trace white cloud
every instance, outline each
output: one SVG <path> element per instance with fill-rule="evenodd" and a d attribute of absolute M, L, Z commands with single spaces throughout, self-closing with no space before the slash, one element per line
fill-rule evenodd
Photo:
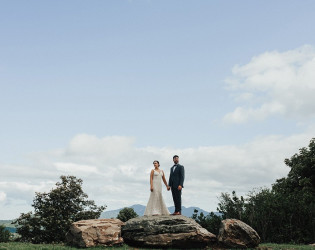
<path fill-rule="evenodd" d="M 0 219 L 13 219 L 18 217 L 22 212 L 24 213 L 32 210 L 31 204 L 36 192 L 48 192 L 53 186 L 56 182 L 56 180 L 39 181 L 35 175 L 32 179 L 32 172 L 38 172 L 35 166 L 29 174 L 23 178 L 23 173 L 15 172 L 16 181 L 13 177 L 10 181 L 0 181 Z M 11 173 L 10 171 L 6 172 L 4 167 L 3 169 L 1 164 L 0 164 L 2 171 L 1 179 L 9 179 Z M 45 173 L 41 169 L 40 172 Z"/>
<path fill-rule="evenodd" d="M 84 156 L 88 155 L 90 156 L 94 155 L 96 156 L 100 156 L 107 159 L 110 158 L 118 158 L 119 156 L 123 156 L 126 151 L 129 151 L 135 139 L 132 137 L 114 136 L 110 136 L 102 138 L 98 138 L 95 136 L 84 134 L 79 134 L 73 138 L 70 142 L 66 152 L 65 153 L 70 156 L 80 154 Z"/>
<path fill-rule="evenodd" d="M 1 191 L 0 192 L 0 202 L 3 202 L 6 198 L 6 193 Z"/>
<path fill-rule="evenodd" d="M 236 65 L 232 70 L 233 76 L 226 80 L 228 84 L 227 89 L 232 92 L 236 101 L 244 103 L 239 106 L 232 112 L 225 115 L 224 121 L 232 123 L 243 123 L 252 120 L 263 120 L 272 116 L 281 116 L 296 119 L 313 117 L 315 106 L 314 98 L 315 94 L 315 48 L 311 46 L 304 46 L 293 50 L 284 52 L 273 51 L 271 52 L 266 52 L 253 58 L 248 64 L 240 66 Z"/>
<path fill-rule="evenodd" d="M 31 210 L 31 204 L 36 192 L 45 192 L 50 190 L 59 179 L 61 175 L 74 175 L 83 180 L 83 190 L 99 205 L 107 205 L 109 210 L 135 204 L 141 204 L 146 205 L 149 197 L 149 175 L 153 160 L 159 160 L 162 168 L 168 178 L 173 154 L 180 154 L 180 161 L 185 167 L 186 174 L 185 187 L 183 193 L 183 206 L 198 206 L 207 210 L 215 210 L 218 202 L 217 198 L 221 192 L 230 192 L 235 189 L 239 194 L 245 194 L 254 187 L 269 186 L 278 178 L 285 177 L 289 170 L 284 163 L 284 159 L 290 157 L 302 147 L 307 146 L 315 131 L 313 127 L 308 132 L 287 137 L 279 136 L 260 137 L 246 144 L 240 145 L 232 145 L 175 149 L 164 147 L 137 147 L 133 144 L 134 138 L 124 137 L 109 137 L 99 138 L 88 135 L 74 137 L 66 148 L 55 151 L 38 153 L 32 156 L 33 165 L 26 167 L 27 171 L 19 172 L 23 166 L 1 165 L 1 179 L 7 181 L 0 181 L 0 198 L 6 194 L 6 198 L 0 205 L 2 219 L 8 219 L 16 217 L 22 212 L 27 212 Z M 171 194 L 164 189 L 163 193 L 167 205 L 173 205 Z"/>
<path fill-rule="evenodd" d="M 21 199 L 25 198 L 28 199 L 32 198 L 35 192 L 46 192 L 50 190 L 54 183 L 53 181 L 44 181 L 37 182 L 36 178 L 32 179 L 28 178 L 30 179 L 24 181 L 1 181 L 0 184 L 0 189 L 5 191 L 6 195 L 8 199 L 13 197 L 17 199 Z M 4 178 L 7 174 L 8 173 L 4 173 Z M 31 177 L 31 172 L 30 175 Z"/>
<path fill-rule="evenodd" d="M 55 165 L 57 170 L 67 173 L 74 173 L 72 172 L 83 173 L 83 174 L 86 173 L 97 174 L 98 172 L 96 167 L 94 166 L 83 165 L 72 163 L 58 162 L 53 164 Z"/>

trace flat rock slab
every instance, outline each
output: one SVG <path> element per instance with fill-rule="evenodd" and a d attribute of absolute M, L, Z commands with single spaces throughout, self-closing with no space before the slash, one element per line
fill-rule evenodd
<path fill-rule="evenodd" d="M 255 230 L 245 223 L 239 220 L 235 219 L 227 219 L 222 221 L 220 227 L 218 237 L 219 243 L 220 243 L 224 246 L 230 248 L 254 248 L 258 246 L 260 242 L 260 238 L 258 234 Z"/>
<path fill-rule="evenodd" d="M 202 227 L 192 219 L 181 215 L 177 216 L 173 216 L 145 216 L 132 219 L 126 222 L 125 226 L 122 227 L 122 236 L 125 243 L 131 246 L 141 247 L 170 248 L 172 247 L 177 248 L 202 248 L 208 246 L 215 245 L 217 241 L 216 236 Z"/>
<path fill-rule="evenodd" d="M 72 246 L 83 247 L 106 246 L 114 246 L 123 244 L 123 239 L 121 236 L 121 227 L 124 223 L 118 219 L 95 219 L 93 220 L 85 220 L 74 222 L 71 226 L 69 231 L 66 236 L 67 243 Z"/>

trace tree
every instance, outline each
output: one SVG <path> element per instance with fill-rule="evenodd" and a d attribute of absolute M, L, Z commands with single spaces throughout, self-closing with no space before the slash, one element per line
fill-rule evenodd
<path fill-rule="evenodd" d="M 22 213 L 20 217 L 13 222 L 17 224 L 17 231 L 21 236 L 21 240 L 36 243 L 40 243 L 65 242 L 65 236 L 73 222 L 81 220 L 98 218 L 106 206 L 96 206 L 94 200 L 88 200 L 88 195 L 84 193 L 81 186 L 83 182 L 81 179 L 78 179 L 74 176 L 61 176 L 61 182 L 56 182 L 56 187 L 47 193 L 42 193 L 36 192 L 33 202 L 34 212 Z"/>
<path fill-rule="evenodd" d="M 285 205 L 283 217 L 285 222 L 284 226 L 284 230 L 286 230 L 286 237 L 282 237 L 285 239 L 290 239 L 295 242 L 302 243 L 307 243 L 315 241 L 315 137 L 310 142 L 308 148 L 304 147 L 299 150 L 299 153 L 294 154 L 290 159 L 285 159 L 285 164 L 291 168 L 287 177 L 276 181 L 272 188 L 279 198 L 283 200 L 283 204 Z"/>
<path fill-rule="evenodd" d="M 128 220 L 133 218 L 138 217 L 138 215 L 134 210 L 133 208 L 128 208 L 126 207 L 122 209 L 117 216 L 117 219 L 119 219 L 124 222 L 128 221 Z"/>
<path fill-rule="evenodd" d="M 291 183 L 295 189 L 303 190 L 309 192 L 315 192 L 315 137 L 310 141 L 309 148 L 304 147 L 299 150 L 300 154 L 295 154 L 289 159 L 285 159 L 285 164 L 291 168 L 287 178 L 287 181 Z"/>
<path fill-rule="evenodd" d="M 192 217 L 197 223 L 210 232 L 214 234 L 218 235 L 222 217 L 217 215 L 212 212 L 206 216 L 205 216 L 202 211 L 198 216 L 198 210 L 196 209 L 194 209 L 194 213 L 193 213 Z"/>
<path fill-rule="evenodd" d="M 276 196 L 275 192 L 267 188 L 262 188 L 251 191 L 248 195 L 248 199 L 246 199 L 246 209 L 244 219 L 244 221 L 256 230 L 260 236 L 263 242 L 269 241 L 275 242 L 277 237 L 281 234 L 279 231 L 280 227 L 279 226 L 282 210 L 282 200 L 279 200 L 279 197 Z"/>
<path fill-rule="evenodd" d="M 6 230 L 4 225 L 0 225 L 0 242 L 8 242 L 10 238 L 10 233 L 7 229 Z"/>
<path fill-rule="evenodd" d="M 222 215 L 222 219 L 232 218 L 236 219 L 243 220 L 245 208 L 245 201 L 243 197 L 238 198 L 235 191 L 232 191 L 232 197 L 227 193 L 221 193 L 221 195 L 219 199 L 219 206 L 217 209 Z"/>
<path fill-rule="evenodd" d="M 233 190 L 232 197 L 228 194 L 221 194 L 218 211 L 222 213 L 222 218 L 235 218 L 240 219 L 254 228 L 261 237 L 263 242 L 288 243 L 292 242 L 297 243 L 311 243 L 315 241 L 315 137 L 310 141 L 309 148 L 301 148 L 298 154 L 294 154 L 290 159 L 285 159 L 285 164 L 291 168 L 287 177 L 276 180 L 271 189 L 265 188 L 260 189 L 250 192 L 247 199 L 237 197 Z"/>

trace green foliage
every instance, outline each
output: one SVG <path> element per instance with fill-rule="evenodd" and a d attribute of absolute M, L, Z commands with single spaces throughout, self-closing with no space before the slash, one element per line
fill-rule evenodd
<path fill-rule="evenodd" d="M 279 229 L 281 230 L 274 221 L 278 219 L 278 213 L 281 212 L 279 205 L 279 201 L 276 200 L 274 193 L 269 189 L 266 188 L 254 190 L 249 193 L 249 197 L 247 201 L 246 208 L 246 214 L 245 219 L 246 223 L 250 224 L 254 228 L 255 228 L 264 242 L 270 240 L 271 236 L 275 236 L 279 235 Z"/>
<path fill-rule="evenodd" d="M 126 207 L 122 209 L 117 216 L 117 219 L 119 219 L 124 222 L 128 221 L 128 220 L 133 218 L 138 217 L 138 215 L 134 210 L 133 208 L 128 208 Z"/>
<path fill-rule="evenodd" d="M 314 246 L 309 245 L 291 244 L 280 244 L 268 243 L 264 243 L 259 245 L 258 249 L 262 249 L 271 250 L 269 249 L 276 250 L 290 250 L 288 249 L 297 250 L 314 250 Z"/>
<path fill-rule="evenodd" d="M 309 242 L 315 242 L 315 137 L 310 141 L 309 148 L 302 148 L 299 150 L 299 154 L 295 154 L 289 159 L 285 159 L 285 164 L 291 168 L 288 177 L 277 180 L 272 188 L 278 201 L 281 201 L 282 209 L 281 213 L 279 215 L 282 220 L 284 234 L 282 239 L 279 239 L 283 242 L 289 238 L 294 242 L 300 243 Z"/>
<path fill-rule="evenodd" d="M 238 198 L 235 191 L 232 192 L 232 198 L 229 194 L 225 193 L 222 193 L 220 198 L 219 199 L 219 208 L 216 209 L 222 214 L 222 219 L 231 218 L 242 220 L 244 216 L 245 210 L 245 201 L 243 197 Z"/>
<path fill-rule="evenodd" d="M 2 225 L 1 225 L 0 226 L 0 242 L 8 242 L 10 238 L 10 232 L 4 228 L 6 227 Z"/>
<path fill-rule="evenodd" d="M 242 196 L 238 198 L 233 190 L 232 197 L 228 194 L 221 194 L 218 211 L 222 213 L 222 218 L 233 218 L 240 219 L 254 228 L 261 237 L 263 242 L 290 243 L 311 243 L 315 242 L 315 139 L 311 139 L 309 147 L 300 149 L 299 154 L 295 154 L 289 159 L 285 159 L 285 164 L 291 168 L 287 177 L 276 180 L 271 189 L 266 188 L 255 190 L 249 193 L 246 201 Z"/>
<path fill-rule="evenodd" d="M 222 218 L 222 217 L 216 215 L 212 212 L 206 216 L 205 216 L 202 211 L 198 216 L 198 210 L 194 208 L 194 212 L 192 216 L 193 219 L 204 228 L 208 230 L 210 232 L 214 234 L 218 235 L 219 230 Z"/>
<path fill-rule="evenodd" d="M 43 243 L 62 242 L 65 240 L 65 236 L 70 226 L 73 222 L 81 220 L 98 218 L 106 206 L 96 206 L 93 200 L 87 200 L 88 196 L 82 191 L 82 180 L 72 176 L 61 176 L 61 182 L 56 182 L 56 188 L 52 189 L 49 193 L 36 193 L 32 206 L 34 207 L 34 212 L 22 213 L 20 217 L 12 222 L 17 224 L 17 233 L 21 235 L 21 240 L 34 243 Z"/>

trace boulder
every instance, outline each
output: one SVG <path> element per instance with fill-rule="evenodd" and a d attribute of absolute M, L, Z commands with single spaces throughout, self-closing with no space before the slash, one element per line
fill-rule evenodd
<path fill-rule="evenodd" d="M 69 231 L 66 236 L 67 243 L 72 246 L 83 247 L 106 246 L 114 246 L 123 244 L 123 239 L 121 236 L 121 226 L 125 224 L 118 219 L 93 219 L 91 220 L 85 220 L 74 222 L 71 226 Z"/>
<path fill-rule="evenodd" d="M 260 242 L 260 238 L 256 231 L 248 225 L 245 223 L 239 220 L 235 219 L 227 219 L 222 221 L 220 227 L 218 237 L 219 244 L 220 243 L 226 247 L 233 248 L 254 248 L 258 246 Z"/>
<path fill-rule="evenodd" d="M 126 244 L 137 247 L 170 248 L 202 248 L 216 244 L 217 240 L 215 235 L 203 228 L 192 219 L 181 215 L 177 216 L 147 216 L 139 217 L 128 220 L 122 228 L 122 236 Z"/>

